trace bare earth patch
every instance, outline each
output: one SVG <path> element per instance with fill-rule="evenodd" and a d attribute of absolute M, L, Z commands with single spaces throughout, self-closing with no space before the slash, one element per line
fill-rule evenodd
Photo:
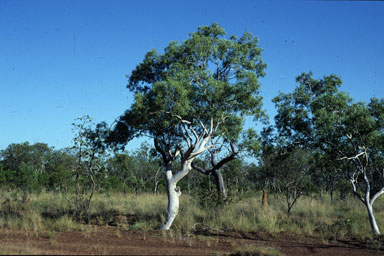
<path fill-rule="evenodd" d="M 61 254 L 82 255 L 87 254 L 112 255 L 227 255 L 241 252 L 245 255 L 257 255 L 260 247 L 264 251 L 279 251 L 281 255 L 383 255 L 384 251 L 376 249 L 373 245 L 355 241 L 341 241 L 329 242 L 310 237 L 297 236 L 289 233 L 283 233 L 273 236 L 263 233 L 210 233 L 206 232 L 189 236 L 185 236 L 175 233 L 156 231 L 145 232 L 141 231 L 122 231 L 115 227 L 105 226 L 87 226 L 81 231 L 56 232 L 39 234 L 17 230 L 0 229 L 0 254 Z"/>

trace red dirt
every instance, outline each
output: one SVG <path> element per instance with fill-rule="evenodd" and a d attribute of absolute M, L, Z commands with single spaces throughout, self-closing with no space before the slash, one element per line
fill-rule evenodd
<path fill-rule="evenodd" d="M 4 229 L 0 230 L 0 254 L 67 254 L 130 255 L 216 255 L 231 254 L 247 248 L 254 252 L 256 248 L 273 248 L 281 252 L 282 255 L 384 255 L 384 250 L 379 251 L 367 243 L 353 241 L 345 241 L 325 242 L 316 238 L 299 236 L 288 233 L 283 233 L 273 236 L 263 233 L 234 233 L 228 232 L 196 234 L 190 237 L 183 236 L 175 232 L 147 231 L 119 231 L 117 227 L 103 226 L 92 226 L 82 231 L 74 231 L 37 234 L 23 231 Z"/>

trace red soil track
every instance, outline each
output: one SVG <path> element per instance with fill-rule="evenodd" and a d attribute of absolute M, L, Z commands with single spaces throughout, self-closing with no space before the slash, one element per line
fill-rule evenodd
<path fill-rule="evenodd" d="M 273 248 L 281 252 L 282 255 L 384 255 L 384 251 L 366 243 L 354 241 L 343 241 L 327 242 L 315 238 L 298 236 L 291 234 L 282 233 L 275 236 L 262 233 L 253 234 L 225 233 L 213 233 L 195 234 L 191 237 L 187 237 L 174 233 L 155 231 L 146 232 L 142 231 L 119 231 L 116 227 L 102 226 L 93 226 L 87 230 L 37 234 L 22 231 L 5 229 L 0 230 L 0 254 L 65 254 L 78 255 L 82 254 L 113 255 L 228 255 L 237 252 L 243 248 Z"/>

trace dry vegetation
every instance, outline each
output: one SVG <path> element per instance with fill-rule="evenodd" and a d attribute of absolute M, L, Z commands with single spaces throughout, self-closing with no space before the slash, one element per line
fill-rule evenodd
<path fill-rule="evenodd" d="M 334 238 L 352 238 L 365 239 L 371 237 L 371 230 L 362 205 L 353 198 L 331 202 L 328 197 L 318 198 L 304 197 L 299 200 L 290 217 L 287 216 L 284 198 L 277 196 L 270 196 L 268 209 L 261 206 L 261 194 L 214 208 L 201 207 L 196 200 L 187 195 L 183 195 L 181 203 L 180 216 L 176 220 L 172 231 L 177 232 L 188 233 L 198 229 L 213 229 L 226 231 L 247 232 L 267 232 L 271 234 L 288 231 L 297 234 L 320 236 L 325 239 Z M 139 195 L 117 193 L 109 194 L 96 194 L 89 213 L 80 217 L 75 212 L 72 195 L 49 193 L 33 194 L 28 202 L 24 202 L 17 193 L 2 192 L 1 196 L 2 200 L 0 215 L 0 227 L 4 228 L 19 229 L 36 232 L 41 231 L 56 231 L 79 230 L 83 224 L 112 225 L 119 225 L 130 229 L 151 230 L 158 228 L 163 222 L 166 211 L 166 195 L 143 194 Z M 384 217 L 384 199 L 379 199 L 375 208 L 380 227 L 384 225 L 381 221 Z"/>

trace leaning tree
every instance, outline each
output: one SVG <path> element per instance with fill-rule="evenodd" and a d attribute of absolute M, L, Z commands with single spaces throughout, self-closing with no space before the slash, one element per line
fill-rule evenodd
<path fill-rule="evenodd" d="M 373 204 L 378 197 L 384 193 L 384 159 L 382 155 L 384 136 L 384 100 L 373 98 L 369 104 L 354 101 L 344 92 L 338 90 L 343 81 L 335 75 L 327 76 L 321 79 L 312 79 L 312 73 L 304 73 L 297 77 L 298 87 L 291 93 L 282 93 L 274 99 L 278 112 L 275 118 L 277 129 L 280 135 L 285 137 L 291 143 L 305 148 L 309 148 L 323 155 L 323 160 L 327 159 L 330 163 L 321 165 L 333 171 L 337 165 L 340 172 L 344 170 L 345 177 L 349 180 L 353 192 L 366 207 L 373 234 L 380 234 L 373 212 Z M 329 172 L 335 178 L 337 176 Z"/>
<path fill-rule="evenodd" d="M 169 229 L 178 212 L 179 205 L 180 189 L 177 185 L 179 181 L 189 173 L 192 168 L 192 163 L 195 158 L 209 149 L 218 148 L 222 145 L 237 141 L 242 130 L 245 115 L 251 115 L 259 119 L 263 113 L 261 109 L 262 103 L 258 78 L 264 75 L 265 65 L 261 58 L 261 50 L 258 45 L 257 38 L 246 32 L 240 37 L 232 36 L 226 39 L 224 29 L 215 23 L 210 26 L 203 26 L 193 33 L 183 42 L 170 42 L 162 54 L 154 50 L 148 52 L 143 60 L 129 76 L 128 89 L 135 94 L 134 104 L 118 119 L 110 136 L 110 142 L 124 147 L 132 138 L 139 136 L 147 136 L 153 139 L 154 146 L 163 161 L 167 183 L 168 205 L 168 212 L 165 222 L 161 228 L 165 230 Z M 177 161 L 181 169 L 174 170 L 173 165 Z"/>

